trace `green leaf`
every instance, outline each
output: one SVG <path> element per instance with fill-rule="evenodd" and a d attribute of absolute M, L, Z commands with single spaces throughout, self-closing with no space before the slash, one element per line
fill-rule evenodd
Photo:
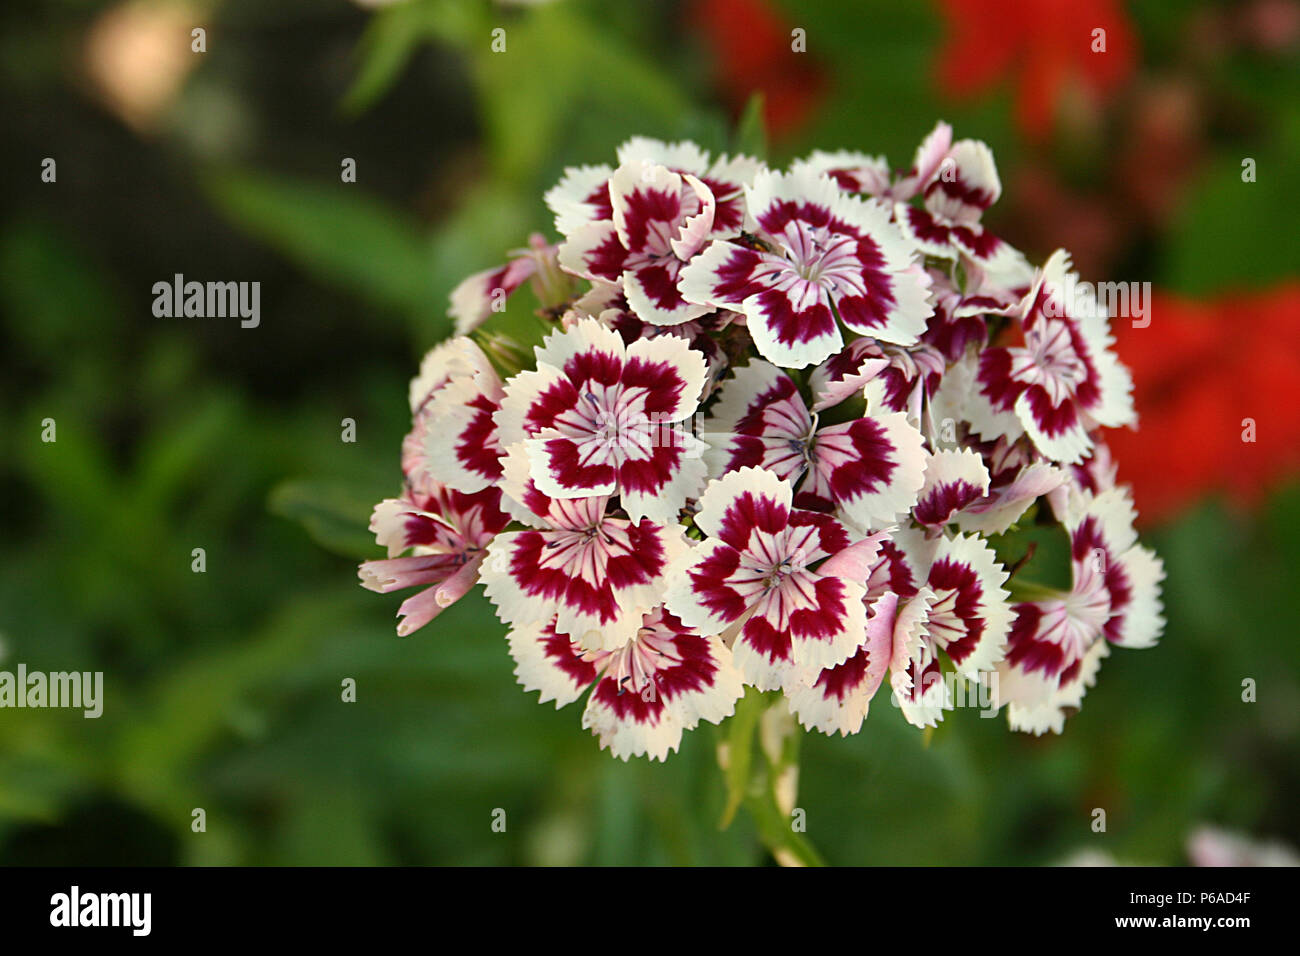
<path fill-rule="evenodd" d="M 486 44 L 489 35 L 483 6 L 458 0 L 407 0 L 381 10 L 374 15 L 358 46 L 359 72 L 340 105 L 345 114 L 355 116 L 371 106 L 392 88 L 423 41 L 427 39 L 439 40 L 464 49 L 478 37 Z"/>
<path fill-rule="evenodd" d="M 70 240 L 63 230 L 41 221 L 20 221 L 7 226 L 0 240 L 0 300 L 8 317 L 6 326 L 16 345 L 47 362 L 62 364 L 115 335 L 122 311 L 111 279 L 77 242 Z"/>
<path fill-rule="evenodd" d="M 733 152 L 766 160 L 768 148 L 768 141 L 764 118 L 765 98 L 760 91 L 750 97 L 740 117 L 733 141 Z"/>
<path fill-rule="evenodd" d="M 561 134 L 568 117 L 593 108 L 619 117 L 617 139 L 633 132 L 659 136 L 668 131 L 691 106 L 674 82 L 654 65 L 562 3 L 531 9 L 508 29 L 506 52 L 493 53 L 486 34 L 478 51 L 477 70 L 486 131 L 498 175 L 515 184 L 526 184 L 564 144 Z"/>
<path fill-rule="evenodd" d="M 141 511 L 161 512 L 178 498 L 186 481 L 202 482 L 206 477 L 205 470 L 235 439 L 239 425 L 239 407 L 229 396 L 218 394 L 160 426 L 143 442 L 131 489 L 133 505 Z"/>
<path fill-rule="evenodd" d="M 215 203 L 232 221 L 252 233 L 325 283 L 341 287 L 371 302 L 405 310 L 446 310 L 445 301 L 434 302 L 431 261 L 417 224 L 377 200 L 358 192 L 356 186 L 340 183 L 328 186 L 251 173 L 227 172 L 211 175 L 205 185 Z"/>
<path fill-rule="evenodd" d="M 270 494 L 268 504 L 270 512 L 301 524 L 312 538 L 322 547 L 346 557 L 362 559 L 374 556 L 376 545 L 368 529 L 369 516 L 376 500 L 374 496 L 341 482 L 324 480 L 292 480 L 281 483 Z"/>
<path fill-rule="evenodd" d="M 420 4 L 409 2 L 395 5 L 379 12 L 373 17 L 359 43 L 357 55 L 361 65 L 358 74 L 342 100 L 341 107 L 345 115 L 354 116 L 362 112 L 383 96 L 394 85 L 419 45 L 425 34 L 423 11 Z"/>

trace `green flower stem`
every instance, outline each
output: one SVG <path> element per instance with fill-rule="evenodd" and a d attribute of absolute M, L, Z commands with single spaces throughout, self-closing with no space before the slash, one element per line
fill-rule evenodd
<path fill-rule="evenodd" d="M 718 758 L 727 787 L 728 800 L 719 826 L 723 829 L 729 826 L 742 804 L 754 820 L 762 843 L 782 866 L 822 866 L 825 862 L 803 833 L 796 830 L 796 819 L 803 819 L 795 806 L 799 770 L 798 754 L 802 731 L 786 709 L 779 693 L 763 693 L 750 688 L 738 704 L 736 712 L 724 728 L 724 736 L 718 747 Z M 756 757 L 754 745 L 756 738 L 760 743 Z"/>

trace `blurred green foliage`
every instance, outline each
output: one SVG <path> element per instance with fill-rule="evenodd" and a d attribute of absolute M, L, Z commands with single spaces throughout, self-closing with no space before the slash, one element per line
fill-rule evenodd
<path fill-rule="evenodd" d="M 756 828 L 774 821 L 741 813 L 719 831 L 728 798 L 714 749 L 738 727 L 701 728 L 664 765 L 611 760 L 580 727 L 577 705 L 557 713 L 517 687 L 499 623 L 477 592 L 408 640 L 393 634 L 397 596 L 379 597 L 357 587 L 355 560 L 378 554 L 364 528 L 370 504 L 398 489 L 398 446 L 408 422 L 404 390 L 422 350 L 447 334 L 446 294 L 466 273 L 492 265 L 548 221 L 540 196 L 567 164 L 605 161 L 627 135 L 692 136 L 713 149 L 766 147 L 755 107 L 735 121 L 711 102 L 706 53 L 661 3 L 568 2 L 518 10 L 465 0 L 410 0 L 378 12 L 230 2 L 216 10 L 213 49 L 186 90 L 224 90 L 269 141 L 219 150 L 188 134 L 201 101 L 183 93 L 162 136 L 141 141 L 87 108 L 76 85 L 49 68 L 5 79 L 24 112 L 18 135 L 33 157 L 54 137 L 76 209 L 25 170 L 0 237 L 0 301 L 4 308 L 0 478 L 9 508 L 0 545 L 0 668 L 104 670 L 107 701 L 98 721 L 70 711 L 0 710 L 0 861 L 10 863 L 364 864 L 439 863 L 751 864 L 769 861 Z M 1114 653 L 1063 738 L 1029 739 L 966 710 L 922 736 L 879 696 L 862 735 L 803 739 L 799 798 L 811 843 L 832 864 L 1039 864 L 1095 848 L 1132 862 L 1181 863 L 1186 835 L 1201 820 L 1300 842 L 1295 621 L 1300 618 L 1300 490 L 1291 488 L 1254 516 L 1212 502 L 1150 536 L 1168 565 L 1166 638 L 1156 650 Z M 1018 148 L 1004 96 L 952 110 L 929 81 L 940 26 L 927 4 L 786 3 L 835 83 L 806 131 L 776 148 L 777 162 L 814 145 L 884 152 L 900 167 L 939 114 L 994 145 L 1011 191 Z M 1164 284 L 1200 292 L 1295 271 L 1295 191 L 1280 184 L 1299 129 L 1295 76 L 1263 84 L 1247 62 L 1220 80 L 1274 120 L 1259 136 L 1260 183 L 1243 208 L 1235 184 L 1243 142 L 1228 140 L 1181 212 L 1183 224 L 1148 265 Z M 185 268 L 206 278 L 263 278 L 265 316 L 258 331 L 152 318 L 148 285 Z M 273 56 L 290 28 L 303 49 L 355 47 L 352 61 L 328 58 L 313 100 L 277 106 L 275 84 L 249 79 L 249 63 Z M 104 227 L 94 211 L 123 220 L 112 191 L 76 194 L 76 149 L 90 143 L 121 184 L 146 175 L 160 183 L 156 221 Z M 395 138 L 360 161 L 359 185 L 338 184 L 338 159 L 364 147 L 361 125 Z M 80 37 L 87 14 L 49 3 L 55 34 Z M 287 115 L 336 117 L 323 128 L 270 121 Z M 1108 833 L 1090 832 L 1092 807 L 1108 809 Z M 358 421 L 357 443 L 340 442 L 342 417 Z M 506 27 L 507 53 L 492 53 L 490 30 Z M 1258 704 L 1241 702 L 1242 679 L 1258 681 Z M 314 172 L 276 155 L 312 156 L 321 155 Z M 56 419 L 57 443 L 39 441 L 43 419 Z M 340 701 L 343 679 L 357 680 L 357 702 Z M 194 547 L 206 549 L 206 573 L 190 571 Z M 192 810 L 206 810 L 207 832 L 191 832 Z M 507 832 L 492 832 L 494 809 L 507 811 Z M 509 320 L 524 322 L 530 306 L 521 296 Z M 437 158 L 409 155 L 426 136 Z M 1140 21 L 1159 40 L 1167 23 Z"/>

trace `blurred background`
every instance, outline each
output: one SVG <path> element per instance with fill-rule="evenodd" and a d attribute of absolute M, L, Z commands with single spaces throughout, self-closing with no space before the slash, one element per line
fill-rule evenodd
<path fill-rule="evenodd" d="M 833 864 L 1047 864 L 1080 859 L 1183 865 L 1202 825 L 1285 846 L 1300 844 L 1300 281 L 1300 4 L 1292 0 L 818 0 L 558 0 L 554 2 L 274 0 L 35 0 L 0 12 L 0 100 L 5 104 L 0 343 L 0 669 L 104 671 L 104 716 L 65 710 L 0 710 L 0 862 L 8 864 L 770 864 L 744 816 L 723 832 L 715 728 L 703 726 L 664 765 L 612 760 L 581 727 L 577 704 L 558 712 L 516 686 L 501 627 L 477 592 L 410 639 L 394 636 L 397 599 L 361 590 L 354 565 L 379 553 L 365 528 L 371 504 L 397 491 L 408 382 L 423 351 L 449 333 L 446 294 L 467 273 L 496 264 L 549 220 L 541 196 L 568 164 L 606 162 L 629 134 L 693 138 L 711 148 L 762 147 L 776 164 L 820 146 L 883 153 L 901 169 L 938 117 L 995 148 L 1005 193 L 986 221 L 1037 261 L 1065 245 L 1086 279 L 1151 282 L 1157 295 L 1149 328 L 1118 326 L 1119 354 L 1134 369 L 1141 431 L 1111 437 L 1124 480 L 1133 483 L 1147 539 L 1166 560 L 1167 631 L 1156 650 L 1114 653 L 1063 737 L 1031 738 L 965 710 L 923 738 L 881 697 L 860 736 L 804 739 L 799 799 L 812 841 Z M 190 279 L 261 282 L 261 320 L 155 318 L 151 285 L 179 273 Z M 343 679 L 357 681 L 356 703 L 340 701 Z M 1107 809 L 1107 832 L 1091 831 L 1095 807 Z M 344 159 L 356 160 L 356 183 L 340 181 Z M 57 442 L 41 442 L 44 419 L 56 420 Z M 341 441 L 342 419 L 356 421 L 356 442 Z M 191 571 L 193 548 L 205 549 L 206 572 Z M 56 160 L 56 182 L 41 181 L 43 159 Z M 492 832 L 494 809 L 507 811 L 506 833 Z"/>

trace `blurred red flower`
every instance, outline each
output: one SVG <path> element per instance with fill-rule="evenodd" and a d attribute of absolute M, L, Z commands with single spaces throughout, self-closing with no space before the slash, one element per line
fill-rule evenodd
<path fill-rule="evenodd" d="M 1157 294 L 1151 307 L 1151 325 L 1140 329 L 1121 319 L 1115 323 L 1118 354 L 1133 370 L 1140 431 L 1110 431 L 1106 438 L 1120 466 L 1120 479 L 1133 484 L 1136 501 L 1145 523 L 1164 519 L 1208 493 L 1221 490 L 1243 505 L 1252 505 L 1281 480 L 1300 470 L 1300 283 L 1290 282 L 1266 291 L 1224 296 L 1206 303 Z M 1247 441 L 1253 423 L 1254 442 Z"/>
<path fill-rule="evenodd" d="M 765 102 L 765 121 L 769 135 L 779 138 L 797 129 L 817 106 L 825 91 L 825 74 L 810 54 L 793 50 L 792 26 L 764 0 L 693 0 L 690 20 L 694 27 L 702 33 L 715 60 L 715 79 L 727 104 L 737 113 L 754 92 L 763 92 Z"/>
<path fill-rule="evenodd" d="M 1003 79 L 1010 79 L 1015 86 L 1017 122 L 1028 137 L 1039 139 L 1049 132 L 1063 94 L 1077 89 L 1095 104 L 1109 97 L 1131 74 L 1136 64 L 1136 38 L 1129 20 L 1118 0 L 938 0 L 949 27 L 947 43 L 940 56 L 939 75 L 944 86 L 953 96 L 978 96 Z M 1105 52 L 1093 52 L 1095 30 L 1105 30 Z"/>

